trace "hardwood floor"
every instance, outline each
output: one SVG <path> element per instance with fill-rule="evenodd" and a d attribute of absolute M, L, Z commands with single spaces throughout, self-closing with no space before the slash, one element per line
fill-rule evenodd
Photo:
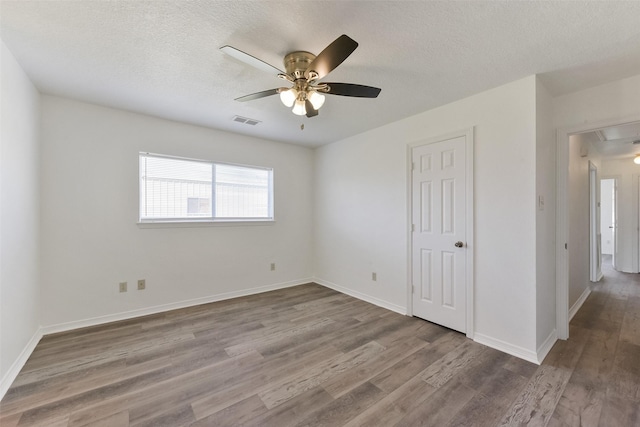
<path fill-rule="evenodd" d="M 563 426 L 640 426 L 640 275 L 628 275 L 607 271 L 605 281 L 597 285 L 571 324 L 571 339 L 557 342 L 541 367 L 470 341 L 460 334 L 421 320 L 399 315 L 312 283 L 307 285 L 44 337 L 0 404 L 0 426 L 278 426 L 496 426 L 500 425 Z"/>

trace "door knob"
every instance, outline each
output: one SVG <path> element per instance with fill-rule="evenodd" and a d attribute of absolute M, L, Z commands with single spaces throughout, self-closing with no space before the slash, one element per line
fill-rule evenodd
<path fill-rule="evenodd" d="M 464 246 L 464 243 L 462 241 L 458 241 L 453 245 L 456 247 L 460 248 Z"/>

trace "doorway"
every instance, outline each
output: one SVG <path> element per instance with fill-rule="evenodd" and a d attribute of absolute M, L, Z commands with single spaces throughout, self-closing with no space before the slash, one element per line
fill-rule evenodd
<path fill-rule="evenodd" d="M 569 307 L 575 313 L 588 294 L 588 289 L 581 295 L 573 295 L 570 302 L 569 291 L 570 293 L 569 275 L 570 271 L 569 260 L 576 258 L 575 253 L 579 253 L 584 250 L 583 242 L 570 239 L 569 229 L 576 221 L 570 215 L 570 211 L 575 208 L 574 200 L 577 196 L 570 191 L 570 142 L 572 137 L 589 133 L 598 137 L 595 144 L 606 149 L 601 152 L 603 157 L 622 159 L 626 162 L 631 162 L 638 148 L 633 142 L 638 138 L 638 128 L 640 124 L 640 115 L 626 121 L 618 119 L 596 123 L 585 123 L 574 128 L 557 130 L 557 187 L 556 238 L 556 327 L 558 338 L 566 340 L 569 336 Z M 635 248 L 639 248 L 637 227 L 640 220 L 640 215 L 636 215 L 634 219 L 633 231 L 625 232 L 625 236 L 635 234 Z M 616 222 L 616 236 L 620 241 L 620 223 Z M 584 210 L 579 210 L 586 216 L 590 215 L 586 204 Z M 588 250 L 585 258 L 576 257 L 582 259 L 590 259 Z M 587 276 L 591 273 L 587 264 Z M 578 222 L 584 221 L 585 217 L 581 217 Z M 620 263 L 617 255 L 616 264 Z M 617 242 L 618 250 L 621 244 Z M 589 182 L 586 177 L 584 182 Z M 579 270 L 580 275 L 584 270 Z M 572 266 L 571 271 L 575 271 Z"/>
<path fill-rule="evenodd" d="M 600 200 L 601 206 L 601 244 L 601 251 L 602 257 L 610 263 L 613 269 L 616 269 L 617 231 L 617 208 L 616 204 L 617 194 L 617 178 L 604 178 L 600 180 L 601 196 Z"/>

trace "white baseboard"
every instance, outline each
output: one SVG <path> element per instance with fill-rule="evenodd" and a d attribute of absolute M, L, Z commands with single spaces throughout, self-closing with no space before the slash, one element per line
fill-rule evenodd
<path fill-rule="evenodd" d="M 225 300 L 240 297 L 257 294 L 274 290 L 286 288 L 313 282 L 312 278 L 303 279 L 269 285 L 237 291 L 229 292 L 198 298 L 129 311 L 75 321 L 50 325 L 42 328 L 42 334 L 44 335 L 61 332 L 118 321 L 179 309 Z"/>
<path fill-rule="evenodd" d="M 578 299 L 569 310 L 569 321 L 573 320 L 572 319 L 581 307 L 586 300 L 589 295 L 590 295 L 591 291 L 590 287 L 587 287 Z"/>
<path fill-rule="evenodd" d="M 317 278 L 313 278 L 312 281 L 318 284 L 364 301 L 401 314 L 407 315 L 406 307 L 403 307 L 353 290 L 349 289 L 328 281 Z"/>
<path fill-rule="evenodd" d="M 43 331 L 41 326 L 35 333 L 6 373 L 0 381 L 0 399 L 1 401 L 21 370 L 24 366 L 40 340 L 43 336 Z"/>
<path fill-rule="evenodd" d="M 555 343 L 558 339 L 557 330 L 554 328 L 549 335 L 545 341 L 538 347 L 537 352 L 537 356 L 538 364 L 541 364 L 546 356 L 549 352 Z"/>
<path fill-rule="evenodd" d="M 495 338 L 484 335 L 477 332 L 474 335 L 474 341 L 487 346 L 511 355 L 539 365 L 541 363 L 538 359 L 538 354 L 535 352 L 503 341 Z"/>

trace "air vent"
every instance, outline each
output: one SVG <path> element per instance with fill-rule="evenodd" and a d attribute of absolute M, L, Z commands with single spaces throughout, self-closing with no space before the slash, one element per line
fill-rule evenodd
<path fill-rule="evenodd" d="M 640 145 L 640 138 L 639 140 L 635 140 L 634 139 L 633 144 L 638 145 Z"/>
<path fill-rule="evenodd" d="M 244 124 L 254 126 L 261 122 L 258 120 L 235 115 L 233 118 L 233 121 Z"/>

